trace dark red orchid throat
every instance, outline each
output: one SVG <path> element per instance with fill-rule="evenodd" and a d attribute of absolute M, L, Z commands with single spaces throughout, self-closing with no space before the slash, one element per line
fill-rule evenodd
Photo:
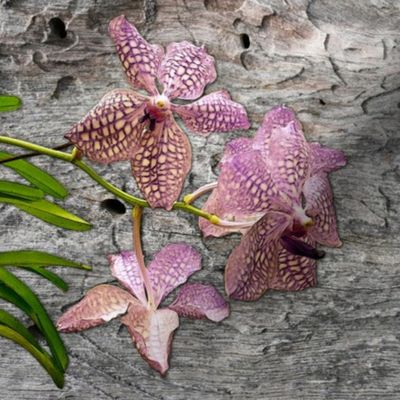
<path fill-rule="evenodd" d="M 170 105 L 169 99 L 163 95 L 159 95 L 150 98 L 147 103 L 144 111 L 144 115 L 139 119 L 139 122 L 142 123 L 146 121 L 149 121 L 148 129 L 153 132 L 157 123 L 162 122 L 171 114 Z"/>

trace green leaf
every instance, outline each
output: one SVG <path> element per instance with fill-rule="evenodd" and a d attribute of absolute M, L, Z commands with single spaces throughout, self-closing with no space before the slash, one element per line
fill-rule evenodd
<path fill-rule="evenodd" d="M 44 193 L 42 190 L 38 189 L 25 185 L 13 182 L 6 181 L 4 180 L 0 180 L 0 195 L 4 194 L 8 196 L 14 197 L 31 200 L 36 200 L 44 198 Z"/>
<path fill-rule="evenodd" d="M 63 371 L 65 371 L 68 365 L 68 358 L 65 347 L 60 337 L 58 332 L 43 306 L 38 298 L 28 286 L 13 274 L 4 268 L 0 268 L 0 282 L 1 282 L 13 291 L 26 302 L 30 305 L 34 314 L 33 319 L 47 341 L 57 367 Z"/>
<path fill-rule="evenodd" d="M 60 289 L 65 292 L 68 291 L 69 287 L 67 283 L 60 277 L 56 274 L 43 268 L 35 266 L 26 266 L 21 268 L 35 273 L 40 276 L 41 276 L 51 282 Z"/>
<path fill-rule="evenodd" d="M 64 384 L 64 373 L 57 368 L 54 364 L 53 360 L 47 353 L 40 351 L 38 347 L 35 346 L 25 337 L 17 330 L 15 330 L 5 325 L 0 325 L 0 335 L 13 341 L 28 351 L 42 366 L 48 373 L 51 377 L 58 388 L 63 388 Z"/>
<path fill-rule="evenodd" d="M 19 199 L 4 197 L 0 197 L 0 202 L 11 204 L 24 211 L 43 220 L 44 221 L 57 226 L 67 229 L 79 231 L 88 231 L 92 226 L 88 222 L 72 214 L 60 207 L 44 199 L 33 201 L 23 201 Z"/>
<path fill-rule="evenodd" d="M 12 290 L 4 284 L 0 283 L 0 298 L 1 298 L 12 304 L 13 304 L 19 308 L 23 311 L 29 316 L 31 316 L 32 320 L 36 323 L 37 319 L 32 309 L 28 303 L 27 303 L 19 296 Z"/>
<path fill-rule="evenodd" d="M 20 108 L 22 104 L 21 100 L 18 97 L 10 95 L 0 95 L 0 112 L 11 111 L 12 111 L 16 110 Z"/>
<path fill-rule="evenodd" d="M 50 195 L 56 198 L 60 199 L 64 199 L 68 194 L 67 189 L 56 179 L 46 172 L 30 163 L 25 160 L 15 160 L 1 164 L 5 166 L 12 169 L 25 179 L 41 190 Z M 14 156 L 14 154 L 9 153 L 0 151 L 0 161 L 1 161 Z"/>
<path fill-rule="evenodd" d="M 70 267 L 82 269 L 87 270 L 91 270 L 90 266 L 66 259 L 62 257 L 50 254 L 45 252 L 32 250 L 18 250 L 16 251 L 12 251 L 0 252 L 0 266 L 38 266 L 36 267 L 57 266 Z"/>

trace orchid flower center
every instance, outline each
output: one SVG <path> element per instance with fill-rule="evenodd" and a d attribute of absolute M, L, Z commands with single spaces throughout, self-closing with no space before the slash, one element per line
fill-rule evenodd
<path fill-rule="evenodd" d="M 170 102 L 167 96 L 163 95 L 158 95 L 150 98 L 147 102 L 144 114 L 140 119 L 139 122 L 149 121 L 149 130 L 152 131 L 155 129 L 156 123 L 164 121 L 166 117 L 170 111 Z"/>
<path fill-rule="evenodd" d="M 294 213 L 293 213 L 295 224 L 297 223 L 298 224 L 302 227 L 306 229 L 309 228 L 314 225 L 314 223 L 313 219 L 308 216 L 303 208 L 299 206 L 295 206 L 293 209 Z"/>

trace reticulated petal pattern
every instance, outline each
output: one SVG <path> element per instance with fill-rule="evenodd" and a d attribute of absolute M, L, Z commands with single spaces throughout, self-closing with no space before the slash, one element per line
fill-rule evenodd
<path fill-rule="evenodd" d="M 338 247 L 342 245 L 337 231 L 336 216 L 333 201 L 333 195 L 327 174 L 322 173 L 311 176 L 306 182 L 304 186 L 304 195 L 306 203 L 305 212 L 312 217 L 314 224 L 309 230 L 309 235 L 316 241 L 321 244 L 333 247 Z"/>
<path fill-rule="evenodd" d="M 126 74 L 131 84 L 136 88 L 144 89 L 149 93 L 153 95 L 157 95 L 157 90 L 155 81 L 164 51 L 161 46 L 149 44 L 140 34 L 134 26 L 127 21 L 125 17 L 122 15 L 113 19 L 109 25 L 109 32 L 115 43 L 118 54 Z"/>
<path fill-rule="evenodd" d="M 201 96 L 207 84 L 213 82 L 216 78 L 216 72 L 214 64 L 214 58 L 206 53 L 205 47 L 198 47 L 186 41 L 176 43 L 172 43 L 167 46 L 166 54 L 162 61 L 158 74 L 158 78 L 164 87 L 164 94 L 171 99 L 176 98 L 191 100 L 195 99 Z"/>
<path fill-rule="evenodd" d="M 140 300 L 143 304 L 147 304 L 147 298 L 145 292 L 139 264 L 133 251 L 124 251 L 116 255 L 109 255 L 108 258 L 112 274 L 119 282 Z"/>
<path fill-rule="evenodd" d="M 327 173 L 332 172 L 340 168 L 345 166 L 347 162 L 345 155 L 342 151 L 322 146 L 318 143 L 314 142 L 309 144 L 310 150 L 310 159 L 311 157 L 310 165 L 311 169 L 310 171 L 310 175 L 317 174 L 323 172 Z"/>
<path fill-rule="evenodd" d="M 141 191 L 152 208 L 159 207 L 169 210 L 180 195 L 185 178 L 191 167 L 191 150 L 190 143 L 186 135 L 184 134 L 171 115 L 169 118 L 164 121 L 157 123 L 153 131 L 147 130 L 143 133 L 131 159 L 132 172 Z"/>
<path fill-rule="evenodd" d="M 248 233 L 244 235 L 240 243 L 233 251 L 229 257 L 225 271 L 225 290 L 230 297 L 237 300 L 254 301 L 260 298 L 269 287 L 269 284 L 274 275 L 278 259 L 278 251 L 280 248 L 279 238 L 289 224 L 289 217 L 285 214 L 277 212 L 269 212 L 250 229 Z"/>
<path fill-rule="evenodd" d="M 145 106 L 145 97 L 130 90 L 118 89 L 110 92 L 105 95 L 96 107 L 91 110 L 79 123 L 75 124 L 65 136 L 78 149 L 91 160 L 106 164 L 111 162 L 130 159 L 133 150 L 143 129 L 143 125 L 139 123 L 139 119 L 143 114 Z"/>
<path fill-rule="evenodd" d="M 74 332 L 83 330 L 100 325 L 126 312 L 128 308 L 129 304 L 140 304 L 135 298 L 126 291 L 113 285 L 102 284 L 90 289 L 85 296 L 81 300 L 66 311 L 57 321 L 57 327 L 59 331 L 66 332 Z"/>
<path fill-rule="evenodd" d="M 218 322 L 228 317 L 230 310 L 229 305 L 217 290 L 212 286 L 199 283 L 187 283 L 181 288 L 175 301 L 168 307 L 177 312 L 179 316 L 195 319 L 202 319 L 207 318 L 214 322 Z"/>
<path fill-rule="evenodd" d="M 187 105 L 175 105 L 173 109 L 182 119 L 186 127 L 193 132 L 206 136 L 213 132 L 225 132 L 240 129 L 248 129 L 250 125 L 245 108 L 242 105 L 231 100 L 228 91 L 219 91 L 208 95 L 204 96 L 195 102 Z"/>
<path fill-rule="evenodd" d="M 153 290 L 155 305 L 158 306 L 161 302 L 170 292 L 183 283 L 195 272 L 201 269 L 201 256 L 197 250 L 190 246 L 184 243 L 168 244 L 157 253 L 148 267 L 148 271 Z"/>
<path fill-rule="evenodd" d="M 169 367 L 168 360 L 172 342 L 174 330 L 178 328 L 179 324 L 179 320 L 177 312 L 167 309 L 152 311 L 145 308 L 133 306 L 129 308 L 128 312 L 121 320 L 127 327 L 135 344 L 137 349 L 144 360 L 154 369 L 158 371 L 161 375 L 165 374 Z"/>

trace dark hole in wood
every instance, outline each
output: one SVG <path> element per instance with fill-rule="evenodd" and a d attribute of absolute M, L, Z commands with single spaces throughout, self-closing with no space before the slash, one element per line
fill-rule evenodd
<path fill-rule="evenodd" d="M 326 103 L 323 99 L 319 99 L 319 103 L 322 105 L 326 105 Z"/>
<path fill-rule="evenodd" d="M 119 214 L 125 214 L 126 212 L 126 208 L 124 204 L 120 201 L 117 199 L 106 199 L 101 202 L 101 207 L 111 212 Z"/>
<path fill-rule="evenodd" d="M 55 18 L 50 19 L 49 24 L 50 29 L 52 34 L 62 39 L 66 38 L 67 34 L 67 33 L 64 22 L 59 18 L 57 17 L 53 17 Z"/>
<path fill-rule="evenodd" d="M 241 43 L 243 48 L 248 49 L 250 46 L 250 39 L 248 34 L 244 33 L 240 35 L 240 37 Z"/>

